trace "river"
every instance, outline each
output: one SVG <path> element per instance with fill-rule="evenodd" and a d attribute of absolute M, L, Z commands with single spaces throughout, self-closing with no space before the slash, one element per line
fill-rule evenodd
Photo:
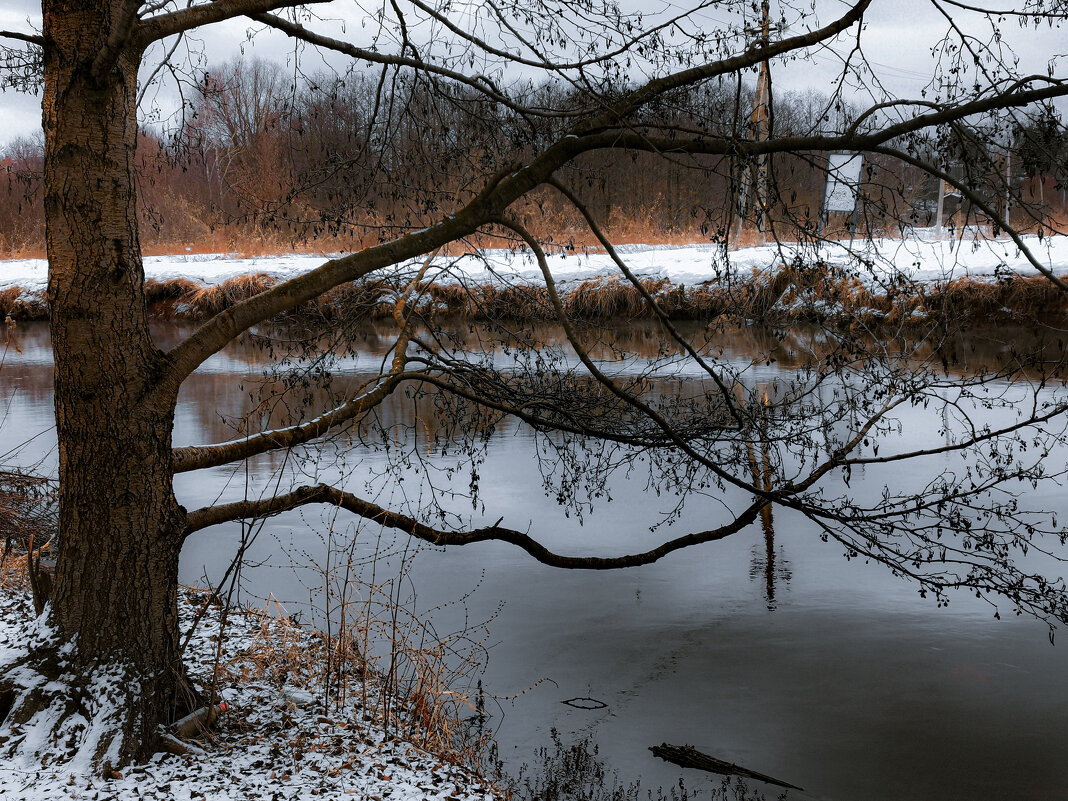
<path fill-rule="evenodd" d="M 491 697 L 485 705 L 505 762 L 514 771 L 558 730 L 565 743 L 591 736 L 606 764 L 625 784 L 640 778 L 644 788 L 718 785 L 718 779 L 654 759 L 647 748 L 664 742 L 693 745 L 705 752 L 806 788 L 789 798 L 858 801 L 1059 798 L 1068 793 L 1068 696 L 1065 643 L 1051 644 L 1044 623 L 1008 614 L 995 621 L 991 607 L 958 592 L 944 609 L 881 567 L 843 558 L 843 546 L 822 542 L 810 522 L 777 509 L 770 532 L 755 524 L 726 540 L 675 553 L 652 566 L 595 574 L 544 567 L 516 548 L 497 543 L 397 554 L 406 541 L 363 525 L 357 553 L 393 552 L 375 567 L 374 583 L 393 589 L 442 635 L 464 625 L 489 655 L 478 678 Z M 712 498 L 693 498 L 675 525 L 652 534 L 644 522 L 652 511 L 669 512 L 674 499 L 648 494 L 640 474 L 611 484 L 612 503 L 600 502 L 581 521 L 544 495 L 531 433 L 521 426 L 503 426 L 494 432 L 479 468 L 480 500 L 473 519 L 525 528 L 548 546 L 570 553 L 624 553 L 700 525 L 718 512 Z M 260 605 L 268 594 L 307 619 L 320 620 L 328 536 L 337 549 L 354 530 L 353 521 L 332 517 L 320 509 L 267 520 L 249 552 L 242 599 Z M 53 470 L 55 461 L 48 332 L 43 325 L 20 326 L 0 372 L 1 462 Z M 239 415 L 249 399 L 245 391 L 261 374 L 262 353 L 236 344 L 212 359 L 188 381 L 179 400 L 175 445 L 219 441 L 233 435 L 224 418 Z M 293 464 L 276 455 L 254 458 L 240 469 L 215 469 L 179 476 L 176 491 L 188 508 L 293 481 Z M 354 471 L 354 489 L 370 479 L 384 505 L 420 504 L 430 489 L 411 477 L 401 484 L 372 478 L 388 462 L 384 450 L 356 445 L 330 449 L 298 477 L 303 483 Z M 221 574 L 243 533 L 236 524 L 194 534 L 182 554 L 181 579 L 189 583 Z M 370 328 L 351 369 L 376 364 L 386 340 Z M 414 404 L 400 397 L 382 412 L 402 428 Z M 470 473 L 433 475 L 436 489 L 465 489 Z M 441 444 L 428 430 L 420 454 L 439 465 Z M 1063 494 L 1051 492 L 1037 500 L 1068 511 Z M 912 420 L 930 438 L 937 426 L 916 411 Z M 390 585 L 403 555 L 408 579 Z M 173 340 L 181 330 L 167 325 L 158 336 Z M 445 503 L 471 509 L 463 498 Z"/>

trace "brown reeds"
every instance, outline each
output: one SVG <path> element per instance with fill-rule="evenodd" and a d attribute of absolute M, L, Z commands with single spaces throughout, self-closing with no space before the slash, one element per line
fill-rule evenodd
<path fill-rule="evenodd" d="M 190 316 L 200 318 L 210 317 L 223 311 L 240 302 L 269 289 L 277 283 L 275 279 L 265 273 L 255 273 L 235 277 L 227 280 L 220 284 L 200 288 L 186 299 L 180 307 L 182 316 Z"/>
<path fill-rule="evenodd" d="M 784 266 L 772 271 L 755 271 L 749 276 L 688 286 L 674 285 L 663 279 L 645 280 L 641 284 L 670 319 L 713 320 L 723 315 L 772 323 L 815 322 L 897 326 L 911 321 L 944 322 L 981 318 L 995 322 L 1064 316 L 1068 298 L 1044 277 L 962 278 L 943 283 L 875 288 L 852 276 L 819 264 L 810 267 Z M 408 307 L 425 319 L 506 320 L 550 321 L 556 316 L 544 285 L 474 285 L 430 283 L 419 285 Z M 215 286 L 204 286 L 184 278 L 147 282 L 146 292 L 150 313 L 161 318 L 205 319 L 276 285 L 276 278 L 259 273 L 236 277 Z M 619 277 L 598 277 L 559 286 L 564 307 L 572 318 L 596 322 L 647 319 L 657 316 L 636 286 Z M 328 320 L 391 317 L 401 284 L 382 279 L 341 285 L 286 315 L 293 320 L 308 315 Z M 44 296 L 14 287 L 0 291 L 0 316 L 22 321 L 48 319 Z"/>
<path fill-rule="evenodd" d="M 188 278 L 175 278 L 162 281 L 154 280 L 148 280 L 145 285 L 146 300 L 150 307 L 155 304 L 166 301 L 184 299 L 192 297 L 202 289 L 200 285 Z"/>
<path fill-rule="evenodd" d="M 479 641 L 465 655 L 461 640 L 471 635 L 469 630 L 440 638 L 397 592 L 401 577 L 376 583 L 357 579 L 358 567 L 348 560 L 333 564 L 325 579 L 333 620 L 324 632 L 299 625 L 281 604 L 271 598 L 263 610 L 242 610 L 252 618 L 254 636 L 237 656 L 218 665 L 217 681 L 243 683 L 263 681 L 281 689 L 293 687 L 310 693 L 323 710 L 343 721 L 347 713 L 355 716 L 345 724 L 355 727 L 372 720 L 388 737 L 398 737 L 455 764 L 477 765 L 488 739 L 468 735 L 464 719 L 481 711 L 481 699 L 466 692 L 469 677 L 481 664 L 484 647 Z M 406 574 L 408 561 L 400 569 Z"/>
<path fill-rule="evenodd" d="M 654 313 L 645 300 L 638 288 L 632 284 L 616 278 L 591 278 L 583 281 L 575 288 L 567 292 L 564 299 L 565 309 L 573 316 L 580 319 L 602 320 L 606 319 L 625 320 L 652 316 Z M 641 283 L 647 292 L 654 295 L 665 286 L 667 282 L 662 281 L 645 281 Z"/>
<path fill-rule="evenodd" d="M 394 288 L 386 280 L 346 283 L 334 288 L 292 313 L 295 317 L 310 313 L 329 319 L 337 319 L 348 317 L 379 319 L 392 316 L 395 300 Z"/>
<path fill-rule="evenodd" d="M 26 291 L 18 287 L 11 287 L 0 291 L 0 317 L 7 318 L 18 321 L 29 321 L 48 320 L 48 307 L 43 293 L 38 292 Z"/>
<path fill-rule="evenodd" d="M 184 278 L 176 278 L 162 281 L 152 280 L 147 281 L 145 285 L 146 302 L 150 313 L 154 316 L 165 318 L 179 317 L 178 304 L 188 303 L 202 287 L 194 281 Z"/>
<path fill-rule="evenodd" d="M 20 293 L 19 288 L 15 287 L 0 291 L 0 317 L 16 319 L 14 314 L 15 304 Z"/>
<path fill-rule="evenodd" d="M 0 545 L 3 549 L 4 557 L 15 554 L 25 554 L 32 546 L 35 539 L 39 546 L 52 541 L 58 527 L 55 487 L 54 482 L 44 477 L 17 471 L 0 471 Z"/>
<path fill-rule="evenodd" d="M 19 553 L 16 548 L 7 549 L 0 546 L 0 590 L 12 593 L 24 594 L 28 598 L 32 591 L 27 563 L 24 553 Z"/>
<path fill-rule="evenodd" d="M 1064 314 L 1066 295 L 1044 277 L 1037 276 L 1028 278 L 1014 278 L 989 282 L 965 278 L 931 286 L 924 304 L 931 314 L 941 317 L 971 319 L 978 318 L 1001 320 L 1016 316 L 1037 317 L 1052 314 Z"/>

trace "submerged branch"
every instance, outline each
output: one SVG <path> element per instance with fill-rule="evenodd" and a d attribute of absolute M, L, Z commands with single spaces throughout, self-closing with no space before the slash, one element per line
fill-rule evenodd
<path fill-rule="evenodd" d="M 803 791 L 800 787 L 782 781 L 772 777 L 711 756 L 697 750 L 691 746 L 678 746 L 664 743 L 659 746 L 653 746 L 648 749 L 659 758 L 686 768 L 692 768 L 730 776 L 738 776 L 756 780 L 781 787 Z"/>

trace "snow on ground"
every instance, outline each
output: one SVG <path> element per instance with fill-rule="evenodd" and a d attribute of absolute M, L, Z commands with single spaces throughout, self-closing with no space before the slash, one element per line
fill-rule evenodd
<path fill-rule="evenodd" d="M 932 231 L 920 229 L 903 238 L 885 238 L 812 244 L 783 243 L 739 249 L 726 254 L 715 244 L 671 246 L 628 245 L 618 248 L 632 270 L 643 278 L 662 278 L 674 284 L 692 285 L 722 277 L 730 271 L 746 276 L 754 270 L 771 270 L 800 258 L 804 262 L 849 267 L 875 283 L 888 275 L 907 276 L 919 282 L 942 281 L 966 276 L 988 278 L 1009 274 L 1032 276 L 1038 272 L 1011 240 L 978 238 L 970 231 L 962 240 L 945 235 L 939 242 Z M 205 285 L 215 285 L 240 275 L 264 273 L 281 280 L 310 271 L 331 256 L 301 254 L 247 258 L 221 254 L 188 254 L 173 256 L 157 256 L 145 258 L 146 278 L 161 281 L 184 277 Z M 541 283 L 541 274 L 531 253 L 489 249 L 479 256 L 439 257 L 435 263 L 438 280 L 467 282 L 475 284 Z M 565 252 L 551 256 L 549 264 L 557 281 L 569 282 L 618 273 L 606 253 Z M 48 267 L 45 259 L 0 260 L 0 290 L 16 286 L 30 292 L 44 291 Z M 1025 244 L 1041 264 L 1059 274 L 1068 274 L 1068 236 L 1039 237 L 1024 236 Z"/>
<path fill-rule="evenodd" d="M 231 613 L 224 639 L 225 680 L 221 685 L 223 697 L 231 707 L 209 743 L 199 742 L 208 752 L 201 756 L 157 755 L 147 764 L 129 766 L 108 781 L 90 774 L 85 766 L 52 763 L 46 758 L 0 759 L 0 798 L 4 801 L 131 801 L 139 799 L 186 801 L 341 801 L 429 801 L 433 799 L 492 801 L 493 790 L 460 768 L 396 738 L 386 736 L 374 722 L 365 721 L 360 686 L 350 686 L 346 703 L 324 707 L 318 697 L 321 689 L 299 669 L 299 654 L 313 645 L 307 633 L 292 624 L 261 614 Z M 4 589 L 0 591 L 0 657 L 25 649 L 27 632 L 34 627 L 32 607 L 25 593 Z M 186 661 L 194 676 L 209 671 L 217 649 L 213 636 L 219 629 L 207 621 L 218 617 L 218 610 L 210 607 L 187 650 Z M 202 595 L 185 593 L 180 604 L 184 631 Z M 279 673 L 278 662 L 288 668 Z"/>

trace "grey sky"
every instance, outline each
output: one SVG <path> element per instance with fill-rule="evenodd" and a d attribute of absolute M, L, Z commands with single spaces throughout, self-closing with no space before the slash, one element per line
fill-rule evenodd
<path fill-rule="evenodd" d="M 932 49 L 945 32 L 948 24 L 930 0 L 875 0 L 865 17 L 864 52 L 877 71 L 880 80 L 890 92 L 916 97 L 933 70 Z M 281 35 L 262 35 L 250 42 L 247 36 L 250 21 L 241 19 L 195 32 L 210 63 L 218 64 L 242 52 L 267 58 L 285 59 L 291 48 Z M 1065 52 L 1065 30 L 1043 26 L 1025 31 L 1011 18 L 1000 25 L 1006 41 L 1021 58 L 1020 70 L 1045 75 L 1050 58 Z M 833 50 L 817 54 L 812 61 L 773 66 L 773 83 L 778 89 L 827 91 L 841 68 L 841 57 L 849 52 L 853 39 L 844 39 Z M 28 136 L 40 131 L 40 98 L 9 92 L 0 92 L 0 147 L 17 136 Z M 341 26 L 358 41 L 362 34 L 361 17 L 368 17 L 353 0 L 339 0 L 330 6 L 318 7 L 318 12 L 334 20 L 319 30 L 339 36 Z M 0 0 L 0 28 L 28 32 L 40 25 L 40 0 Z M 842 12 L 846 4 L 840 0 L 818 0 L 816 8 L 823 23 Z M 709 28 L 729 18 L 726 13 L 713 8 L 701 14 Z M 965 29 L 985 41 L 991 37 L 988 23 L 976 22 Z M 656 5 L 676 12 L 682 8 L 682 0 Z M 173 98 L 164 94 L 162 104 L 174 104 Z M 777 1 L 772 0 L 772 14 L 776 15 Z M 801 32 L 800 27 L 787 31 L 787 35 Z M 654 5 L 641 1 L 643 11 Z M 990 4 L 1002 0 L 984 0 Z M 635 7 L 639 0 L 629 0 Z"/>

